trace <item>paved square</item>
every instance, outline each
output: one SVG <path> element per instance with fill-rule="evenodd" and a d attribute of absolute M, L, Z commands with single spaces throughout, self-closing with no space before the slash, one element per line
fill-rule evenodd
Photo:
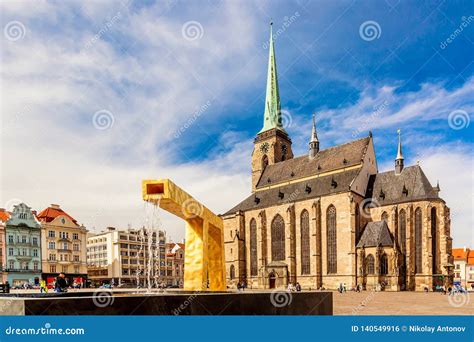
<path fill-rule="evenodd" d="M 333 294 L 334 310 L 334 315 L 474 315 L 474 293 L 470 293 L 466 295 L 459 294 L 451 297 L 437 293 L 409 292 L 366 292 L 359 293 L 349 292 L 342 294 L 336 292 Z"/>

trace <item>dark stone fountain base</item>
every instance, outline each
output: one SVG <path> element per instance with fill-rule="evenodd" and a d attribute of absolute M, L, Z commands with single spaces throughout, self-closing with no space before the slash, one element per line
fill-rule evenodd
<path fill-rule="evenodd" d="M 0 297 L 0 315 L 333 315 L 333 303 L 332 292 L 254 292 L 232 293 L 199 293 L 181 292 L 157 294 L 137 294 L 110 292 L 102 291 L 28 297 L 11 295 Z"/>

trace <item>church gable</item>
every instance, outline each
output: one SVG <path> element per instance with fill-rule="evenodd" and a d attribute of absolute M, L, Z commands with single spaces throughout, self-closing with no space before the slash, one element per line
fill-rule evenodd
<path fill-rule="evenodd" d="M 382 221 L 372 222 L 367 223 L 362 235 L 357 245 L 357 248 L 368 247 L 393 246 L 393 240 L 390 233 L 386 222 L 383 219 Z"/>
<path fill-rule="evenodd" d="M 417 166 L 405 167 L 398 176 L 394 171 L 390 171 L 376 174 L 371 176 L 366 197 L 372 198 L 381 206 L 398 203 L 409 202 L 420 200 L 428 200 L 439 199 L 438 193 L 432 186 L 420 166 L 416 165 Z"/>
<path fill-rule="evenodd" d="M 287 182 L 299 179 L 318 175 L 337 170 L 360 165 L 366 151 L 370 137 L 357 140 L 319 151 L 314 158 L 310 158 L 306 155 L 276 163 L 272 165 L 268 165 L 265 169 L 257 185 L 257 189 L 262 188 L 276 184 Z"/>

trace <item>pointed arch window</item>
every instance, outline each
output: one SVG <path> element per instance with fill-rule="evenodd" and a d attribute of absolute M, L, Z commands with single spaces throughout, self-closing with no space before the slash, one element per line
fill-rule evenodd
<path fill-rule="evenodd" d="M 305 275 L 311 273 L 310 266 L 310 244 L 309 213 L 306 209 L 302 211 L 300 219 L 301 235 L 301 274 Z"/>
<path fill-rule="evenodd" d="M 262 170 L 264 170 L 268 164 L 269 163 L 267 155 L 264 155 L 262 158 Z"/>
<path fill-rule="evenodd" d="M 385 211 L 384 211 L 381 216 L 381 220 L 387 222 L 388 224 L 388 213 Z"/>
<path fill-rule="evenodd" d="M 235 269 L 234 265 L 231 265 L 230 268 L 230 278 L 231 280 L 235 279 Z"/>
<path fill-rule="evenodd" d="M 405 210 L 402 209 L 399 213 L 399 223 L 398 240 L 399 244 L 402 254 L 406 255 L 406 214 Z"/>
<path fill-rule="evenodd" d="M 380 270 L 379 270 L 381 275 L 387 275 L 388 273 L 388 259 L 386 254 L 385 253 L 381 255 L 380 260 Z"/>
<path fill-rule="evenodd" d="M 285 261 L 285 232 L 284 221 L 282 217 L 278 213 L 274 218 L 271 225 L 271 241 L 272 239 L 271 247 L 272 261 Z"/>
<path fill-rule="evenodd" d="M 421 208 L 418 207 L 415 211 L 415 273 L 422 273 L 422 215 Z"/>
<path fill-rule="evenodd" d="M 337 273 L 337 246 L 336 215 L 336 208 L 332 205 L 330 205 L 327 210 L 326 216 L 327 238 L 327 270 L 328 274 L 333 274 Z"/>
<path fill-rule="evenodd" d="M 431 210 L 431 235 L 432 241 L 431 239 L 432 245 L 432 270 L 433 274 L 437 274 L 437 266 L 436 268 L 437 262 L 437 214 L 436 209 L 434 206 Z"/>
<path fill-rule="evenodd" d="M 257 250 L 257 227 L 256 220 L 252 218 L 250 222 L 250 275 L 253 276 L 257 276 L 258 274 L 257 257 L 258 259 Z"/>
<path fill-rule="evenodd" d="M 366 274 L 369 275 L 373 275 L 375 272 L 375 259 L 373 255 L 371 254 L 369 254 L 366 258 L 365 262 L 366 266 Z"/>
<path fill-rule="evenodd" d="M 361 233 L 360 220 L 360 216 L 359 205 L 356 205 L 355 212 L 355 223 L 356 241 L 356 245 L 360 237 Z"/>

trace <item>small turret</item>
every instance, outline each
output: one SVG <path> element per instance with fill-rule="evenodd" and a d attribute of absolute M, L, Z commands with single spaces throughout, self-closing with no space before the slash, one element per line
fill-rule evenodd
<path fill-rule="evenodd" d="M 399 175 L 401 174 L 404 167 L 404 158 L 402 153 L 401 136 L 401 130 L 399 129 L 397 130 L 398 136 L 398 147 L 397 156 L 395 160 L 395 175 Z"/>
<path fill-rule="evenodd" d="M 313 114 L 313 123 L 312 128 L 311 139 L 309 145 L 309 158 L 311 159 L 315 158 L 317 154 L 319 151 L 319 141 L 317 135 L 315 120 L 315 114 Z"/>

